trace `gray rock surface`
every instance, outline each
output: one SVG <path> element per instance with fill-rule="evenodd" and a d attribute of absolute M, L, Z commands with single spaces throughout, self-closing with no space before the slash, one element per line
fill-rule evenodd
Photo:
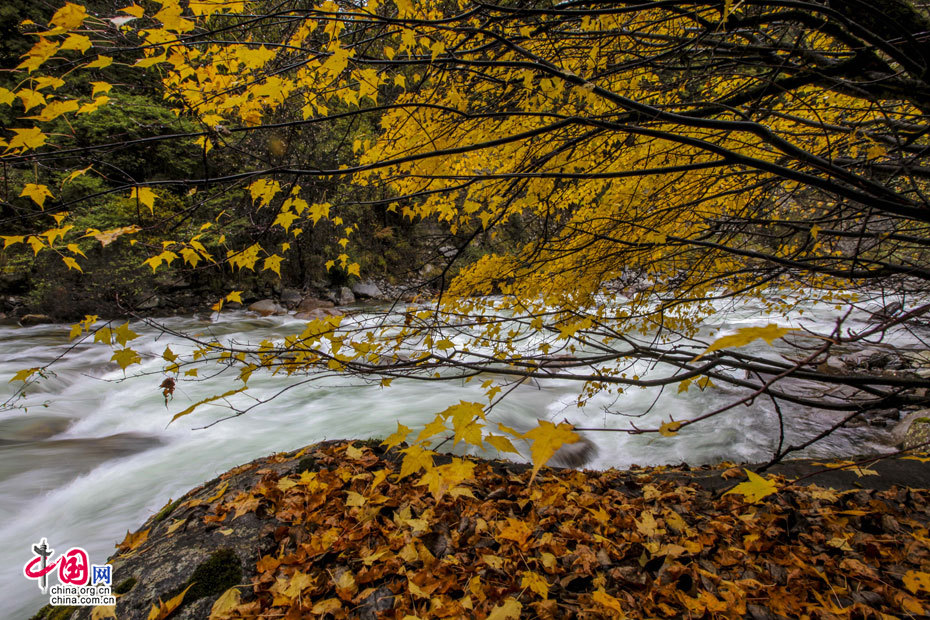
<path fill-rule="evenodd" d="M 351 288 L 351 292 L 358 298 L 365 299 L 378 299 L 382 298 L 383 294 L 379 287 L 373 282 L 362 282 L 354 284 Z"/>
<path fill-rule="evenodd" d="M 259 314 L 262 316 L 280 315 L 286 313 L 286 311 L 283 307 L 273 300 L 269 299 L 265 299 L 254 303 L 249 306 L 248 310 Z"/>

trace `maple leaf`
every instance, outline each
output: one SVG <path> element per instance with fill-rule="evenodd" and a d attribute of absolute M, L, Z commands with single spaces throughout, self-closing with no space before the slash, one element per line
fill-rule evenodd
<path fill-rule="evenodd" d="M 126 368 L 131 365 L 141 363 L 141 358 L 137 352 L 130 348 L 123 348 L 115 351 L 110 360 L 116 362 L 124 372 Z"/>
<path fill-rule="evenodd" d="M 542 576 L 537 573 L 530 571 L 525 571 L 522 573 L 521 588 L 527 588 L 539 595 L 544 600 L 548 599 L 548 594 L 549 586 L 547 580 Z"/>
<path fill-rule="evenodd" d="M 150 214 L 154 214 L 154 202 L 158 195 L 149 187 L 133 187 L 131 193 L 130 198 L 137 200 L 141 204 L 149 208 Z"/>
<path fill-rule="evenodd" d="M 136 18 L 141 18 L 144 14 L 144 10 L 141 6 L 134 4 L 124 7 L 118 11 L 126 13 Z"/>
<path fill-rule="evenodd" d="M 239 590 L 240 586 L 233 586 L 218 597 L 211 608 L 210 614 L 207 620 L 223 620 L 230 617 L 235 609 L 241 603 L 241 594 Z"/>
<path fill-rule="evenodd" d="M 169 616 L 176 609 L 180 606 L 186 593 L 196 584 L 192 583 L 180 593 L 166 602 L 159 601 L 158 605 L 153 604 L 152 608 L 149 613 L 147 620 L 163 620 Z"/>
<path fill-rule="evenodd" d="M 428 470 L 433 467 L 433 456 L 436 452 L 424 449 L 419 443 L 401 450 L 405 455 L 402 463 L 401 470 L 398 475 L 398 479 L 402 479 L 423 469 Z"/>
<path fill-rule="evenodd" d="M 19 193 L 20 197 L 27 196 L 32 199 L 33 202 L 43 209 L 45 208 L 45 198 L 55 198 L 45 185 L 38 185 L 34 183 L 27 183 L 22 192 Z"/>
<path fill-rule="evenodd" d="M 579 441 L 581 437 L 572 430 L 572 426 L 567 423 L 554 424 L 545 420 L 540 420 L 537 427 L 524 434 L 524 438 L 531 441 L 531 457 L 533 464 L 533 468 L 530 483 L 534 480 L 540 468 L 548 462 L 561 446 Z"/>
<path fill-rule="evenodd" d="M 108 56 L 103 55 L 99 55 L 93 62 L 84 65 L 84 68 L 89 69 L 94 68 L 98 69 L 102 69 L 110 66 L 113 62 L 113 58 Z"/>
<path fill-rule="evenodd" d="M 487 617 L 487 620 L 520 620 L 522 609 L 522 604 L 512 597 L 508 597 L 501 605 L 495 607 Z"/>
<path fill-rule="evenodd" d="M 86 7 L 68 2 L 53 14 L 50 24 L 65 30 L 72 30 L 81 26 L 87 17 Z"/>
<path fill-rule="evenodd" d="M 406 439 L 413 430 L 405 426 L 398 422 L 397 425 L 397 430 L 383 441 L 382 440 L 381 445 L 386 446 L 387 449 L 395 448 L 405 441 Z"/>
<path fill-rule="evenodd" d="M 919 571 L 908 570 L 904 575 L 902 579 L 905 586 L 909 591 L 915 594 L 922 590 L 930 593 L 930 573 Z"/>
<path fill-rule="evenodd" d="M 115 611 L 116 605 L 98 605 L 91 609 L 91 620 L 105 620 L 111 618 L 118 618 Z"/>
<path fill-rule="evenodd" d="M 139 337 L 139 335 L 131 330 L 129 326 L 129 321 L 122 325 L 114 331 L 116 342 L 123 346 L 125 346 L 127 342 Z"/>
<path fill-rule="evenodd" d="M 231 390 L 219 395 L 214 396 L 201 400 L 173 416 L 169 424 L 172 423 L 179 418 L 187 415 L 193 412 L 199 406 L 237 394 L 247 389 L 246 387 Z"/>
<path fill-rule="evenodd" d="M 763 498 L 778 491 L 778 484 L 772 480 L 764 478 L 749 470 L 744 469 L 747 476 L 748 480 L 737 485 L 723 494 L 738 494 L 743 496 L 749 503 L 757 503 Z"/>
<path fill-rule="evenodd" d="M 7 145 L 7 151 L 17 149 L 21 152 L 32 149 L 36 149 L 45 144 L 47 136 L 37 127 L 22 129 L 12 129 L 15 135 Z"/>
<path fill-rule="evenodd" d="M 263 267 L 263 271 L 267 270 L 271 270 L 275 272 L 280 278 L 281 275 L 280 270 L 280 266 L 283 259 L 280 255 L 275 254 L 267 257 L 264 261 Z"/>
<path fill-rule="evenodd" d="M 73 269 L 83 273 L 83 270 L 74 258 L 65 256 L 61 259 L 69 269 Z"/>
<path fill-rule="evenodd" d="M 606 593 L 602 586 L 592 594 L 593 601 L 598 604 L 613 612 L 612 617 L 621 618 L 625 618 L 626 617 L 618 599 Z"/>
<path fill-rule="evenodd" d="M 780 327 L 775 324 L 770 324 L 764 327 L 749 327 L 738 329 L 736 333 L 731 335 L 725 336 L 716 340 L 702 353 L 691 360 L 693 362 L 714 351 L 730 348 L 740 347 L 759 339 L 764 340 L 768 345 L 772 345 L 774 341 L 794 331 L 798 331 L 798 328 L 784 328 Z"/>
<path fill-rule="evenodd" d="M 122 552 L 131 551 L 137 548 L 147 541 L 150 529 L 146 529 L 135 533 L 127 532 L 126 536 L 123 541 L 116 546 L 117 549 Z"/>
<path fill-rule="evenodd" d="M 20 370 L 8 381 L 10 382 L 17 381 L 21 381 L 25 382 L 30 377 L 38 371 L 40 370 L 40 366 L 31 368 Z"/>
<path fill-rule="evenodd" d="M 659 431 L 659 433 L 663 436 L 671 437 L 676 435 L 678 431 L 681 427 L 682 423 L 677 421 L 673 421 L 667 422 L 661 424 Z"/>

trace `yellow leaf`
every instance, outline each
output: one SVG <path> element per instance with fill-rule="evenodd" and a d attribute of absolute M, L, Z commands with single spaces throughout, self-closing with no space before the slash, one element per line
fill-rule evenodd
<path fill-rule="evenodd" d="M 136 18 L 140 18 L 144 16 L 144 11 L 142 7 L 135 4 L 119 9 L 119 12 L 123 12 L 128 14 Z"/>
<path fill-rule="evenodd" d="M 738 485 L 724 494 L 741 494 L 749 503 L 756 503 L 766 496 L 777 492 L 778 488 L 777 484 L 773 480 L 768 480 L 749 470 L 744 470 L 747 475 L 748 480 Z"/>
<path fill-rule="evenodd" d="M 398 479 L 402 479 L 423 469 L 428 470 L 433 467 L 433 460 L 432 456 L 436 453 L 431 450 L 427 450 L 417 444 L 401 450 L 405 455 L 402 464 L 400 473 L 398 475 Z"/>
<path fill-rule="evenodd" d="M 625 615 L 618 599 L 606 593 L 602 586 L 596 590 L 592 595 L 594 602 L 604 607 L 614 613 L 610 617 L 621 618 L 625 618 Z"/>
<path fill-rule="evenodd" d="M 691 360 L 692 362 L 697 360 L 711 352 L 723 349 L 743 346 L 750 343 L 755 340 L 760 339 L 764 340 L 767 344 L 772 345 L 776 339 L 780 338 L 793 331 L 797 331 L 797 328 L 782 328 L 774 324 L 770 324 L 764 327 L 748 327 L 739 329 L 735 334 L 725 336 L 716 340 L 702 353 Z"/>
<path fill-rule="evenodd" d="M 670 437 L 676 435 L 681 426 L 681 422 L 673 421 L 671 422 L 666 422 L 661 424 L 659 431 L 662 436 Z"/>
<path fill-rule="evenodd" d="M 137 548 L 147 541 L 150 529 L 146 529 L 135 533 L 127 532 L 126 536 L 122 542 L 116 545 L 116 548 L 120 551 L 131 551 Z"/>
<path fill-rule="evenodd" d="M 32 367 L 34 368 L 25 369 L 18 371 L 9 382 L 18 381 L 25 381 L 40 369 L 39 367 Z"/>
<path fill-rule="evenodd" d="M 231 396 L 241 392 L 247 389 L 246 386 L 238 389 L 228 391 L 222 394 L 207 398 L 200 401 L 173 416 L 169 424 L 180 418 L 193 412 L 198 406 L 205 404 Z"/>
<path fill-rule="evenodd" d="M 565 423 L 556 424 L 540 419 L 538 426 L 524 434 L 524 438 L 531 441 L 531 457 L 533 464 L 533 470 L 530 482 L 534 480 L 540 468 L 545 465 L 558 449 L 564 445 L 574 443 L 582 438 L 572 430 L 572 425 Z"/>
<path fill-rule="evenodd" d="M 280 269 L 280 265 L 283 259 L 280 255 L 275 254 L 270 256 L 265 259 L 262 271 L 271 270 L 275 272 L 279 277 L 281 276 Z"/>
<path fill-rule="evenodd" d="M 61 43 L 60 51 L 69 50 L 76 50 L 83 53 L 92 47 L 92 44 L 90 38 L 84 35 L 76 34 L 71 34 Z"/>
<path fill-rule="evenodd" d="M 398 422 L 397 425 L 397 431 L 385 439 L 381 444 L 389 449 L 399 446 L 408 437 L 412 430 Z"/>
<path fill-rule="evenodd" d="M 113 58 L 108 56 L 102 55 L 98 55 L 96 60 L 84 66 L 84 68 L 90 69 L 93 68 L 97 68 L 101 69 L 110 66 L 113 62 Z"/>
<path fill-rule="evenodd" d="M 136 199 L 140 203 L 148 208 L 151 214 L 154 214 L 154 201 L 157 196 L 153 190 L 147 187 L 133 187 L 130 198 Z"/>
<path fill-rule="evenodd" d="M 314 614 L 321 616 L 325 614 L 335 614 L 335 612 L 342 610 L 342 602 L 337 598 L 329 598 L 315 604 L 310 611 Z"/>
<path fill-rule="evenodd" d="M 522 575 L 521 588 L 527 588 L 539 595 L 542 599 L 546 600 L 548 597 L 548 592 L 549 586 L 547 580 L 542 576 L 537 573 L 529 571 L 524 571 Z"/>
<path fill-rule="evenodd" d="M 905 586 L 912 593 L 916 594 L 921 590 L 928 592 L 930 592 L 930 574 L 925 572 L 909 570 L 905 574 L 902 579 Z"/>
<path fill-rule="evenodd" d="M 25 236 L 0 236 L 3 239 L 4 243 L 3 247 L 4 249 L 12 245 L 19 243 L 23 243 L 25 240 Z"/>
<path fill-rule="evenodd" d="M 173 611 L 179 607 L 185 595 L 189 589 L 196 584 L 192 583 L 179 594 L 165 602 L 159 601 L 158 606 L 153 605 L 148 617 L 148 620 L 162 620 L 168 617 Z"/>
<path fill-rule="evenodd" d="M 508 437 L 501 435 L 488 434 L 484 439 L 484 441 L 492 446 L 501 453 L 510 453 L 519 454 L 519 452 L 513 445 Z"/>
<path fill-rule="evenodd" d="M 138 338 L 140 335 L 132 331 L 129 326 L 128 320 L 127 322 L 116 329 L 114 333 L 116 338 L 116 342 L 123 346 L 125 346 L 128 341 Z"/>
<path fill-rule="evenodd" d="M 508 597 L 502 604 L 494 608 L 487 617 L 487 620 L 520 620 L 522 609 L 522 604 L 512 597 Z"/>
<path fill-rule="evenodd" d="M 79 103 L 75 100 L 61 100 L 59 101 L 54 101 L 45 106 L 40 114 L 35 116 L 24 117 L 31 120 L 37 120 L 47 122 L 67 113 L 75 111 L 79 109 Z"/>
<path fill-rule="evenodd" d="M 38 127 L 23 129 L 12 129 L 15 135 L 9 142 L 6 151 L 17 149 L 21 151 L 39 148 L 40 146 L 44 145 L 47 137 Z"/>
<path fill-rule="evenodd" d="M 61 258 L 62 260 L 69 270 L 74 269 L 82 273 L 83 273 L 83 270 L 74 258 L 65 256 Z"/>
<path fill-rule="evenodd" d="M 117 618 L 115 611 L 115 605 L 111 605 L 107 606 L 103 605 L 99 605 L 94 607 L 91 611 L 91 620 L 105 620 L 109 618 Z"/>
<path fill-rule="evenodd" d="M 111 357 L 111 361 L 116 361 L 122 370 L 124 370 L 131 365 L 141 363 L 141 358 L 137 352 L 130 348 L 123 348 L 115 351 Z"/>
<path fill-rule="evenodd" d="M 225 301 L 232 302 L 243 303 L 242 300 L 241 295 L 243 291 L 234 291 L 225 296 Z"/>
<path fill-rule="evenodd" d="M 51 25 L 67 30 L 72 30 L 80 27 L 87 16 L 86 7 L 68 2 L 62 7 L 55 12 L 50 21 Z"/>
<path fill-rule="evenodd" d="M 225 591 L 214 603 L 211 609 L 208 620 L 221 620 L 230 616 L 235 608 L 240 604 L 241 598 L 241 594 L 239 591 L 239 586 L 234 586 Z"/>

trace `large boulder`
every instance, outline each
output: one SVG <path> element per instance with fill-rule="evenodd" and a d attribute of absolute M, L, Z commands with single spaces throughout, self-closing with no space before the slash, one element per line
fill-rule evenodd
<path fill-rule="evenodd" d="M 53 323 L 53 319 L 47 315 L 43 314 L 27 314 L 18 319 L 21 326 L 29 326 Z"/>
<path fill-rule="evenodd" d="M 308 311 L 300 311 L 294 314 L 294 318 L 301 320 L 310 320 L 321 319 L 330 316 L 337 316 L 343 314 L 333 308 L 315 308 Z"/>
<path fill-rule="evenodd" d="M 355 283 L 351 288 L 351 292 L 358 298 L 363 299 L 378 299 L 382 298 L 383 294 L 379 287 L 373 282 Z"/>
<path fill-rule="evenodd" d="M 265 299 L 254 303 L 249 306 L 248 310 L 259 314 L 262 316 L 266 316 L 286 314 L 286 311 L 283 307 L 273 300 L 269 299 Z"/>
<path fill-rule="evenodd" d="M 334 303 L 330 301 L 310 296 L 306 297 L 297 305 L 296 310 L 299 312 L 308 312 L 320 308 L 330 308 L 334 307 Z"/>
<path fill-rule="evenodd" d="M 352 304 L 356 301 L 355 297 L 350 289 L 346 286 L 342 286 L 332 291 L 327 295 L 329 299 L 333 301 L 336 305 L 341 306 Z"/>
<path fill-rule="evenodd" d="M 295 308 L 302 300 L 302 294 L 295 289 L 290 288 L 286 288 L 281 292 L 280 299 L 282 304 L 288 308 Z"/>

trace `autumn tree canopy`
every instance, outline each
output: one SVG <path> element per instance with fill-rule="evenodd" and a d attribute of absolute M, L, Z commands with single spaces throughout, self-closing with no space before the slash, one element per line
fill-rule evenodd
<path fill-rule="evenodd" d="M 234 394 L 257 372 L 347 372 L 377 380 L 474 378 L 486 387 L 488 401 L 451 407 L 417 437 L 400 429 L 393 441 L 410 440 L 410 471 L 430 460 L 429 439 L 449 427 L 456 440 L 511 450 L 510 436 L 530 439 L 537 467 L 560 443 L 578 438 L 567 426 L 545 423 L 526 435 L 490 424 L 482 411 L 525 380 L 576 379 L 581 403 L 598 393 L 658 385 L 680 390 L 735 388 L 730 404 L 692 419 L 670 419 L 659 428 L 628 427 L 627 431 L 669 434 L 756 398 L 847 412 L 809 440 L 815 441 L 865 411 L 926 402 L 923 378 L 836 373 L 825 363 L 836 348 L 879 339 L 887 329 L 921 317 L 928 283 L 930 52 L 926 9 L 907 0 L 581 2 L 309 1 L 165 0 L 98 14 L 68 2 L 45 23 L 22 23 L 34 41 L 0 95 L 12 118 L 2 142 L 6 201 L 21 200 L 5 221 L 4 252 L 55 257 L 77 272 L 89 254 L 112 244 L 139 243 L 146 269 L 282 272 L 301 236 L 325 226 L 335 243 L 325 267 L 349 278 L 363 276 L 353 236 L 368 210 L 376 208 L 440 226 L 447 236 L 436 301 L 385 314 L 381 323 L 347 317 L 313 321 L 286 340 L 249 347 L 193 340 L 189 352 L 165 352 L 166 374 L 180 378 L 193 365 L 228 365 Z M 73 125 L 102 112 L 128 80 L 150 80 L 188 129 L 111 142 L 75 143 Z M 128 176 L 87 165 L 95 156 L 182 143 L 197 162 L 195 175 Z M 790 328 L 802 303 L 827 302 L 843 313 L 876 291 L 905 296 L 902 309 L 877 315 L 869 329 L 850 330 L 841 319 L 826 332 Z M 69 223 L 69 212 L 91 206 L 103 196 L 119 195 L 140 212 L 140 224 L 88 230 Z M 786 321 L 709 337 L 699 331 L 704 317 L 756 302 Z M 213 203 L 248 202 L 268 225 L 248 244 L 229 245 Z M 129 326 L 121 334 L 90 317 L 72 328 L 72 337 L 102 340 L 127 372 L 138 359 Z M 106 174 L 107 188 L 61 200 L 69 184 L 88 174 Z M 300 147 L 308 134 L 323 127 L 338 163 Z M 795 348 L 793 353 L 749 354 L 739 347 L 759 339 Z M 19 380 L 36 381 L 43 369 L 24 369 Z M 779 444 L 777 458 L 804 446 Z M 353 191 L 323 190 L 337 180 Z M 214 308 L 240 297 L 232 290 Z"/>

